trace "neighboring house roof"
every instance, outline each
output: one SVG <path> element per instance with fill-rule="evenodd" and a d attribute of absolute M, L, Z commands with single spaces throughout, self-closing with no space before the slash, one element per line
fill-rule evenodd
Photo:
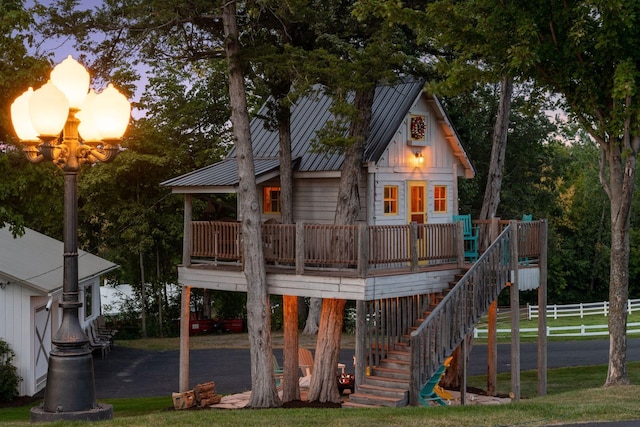
<path fill-rule="evenodd" d="M 295 170 L 299 172 L 327 172 L 340 170 L 345 156 L 341 153 L 321 153 L 311 150 L 311 143 L 319 130 L 323 128 L 328 121 L 334 118 L 330 110 L 332 98 L 319 91 L 303 97 L 292 107 L 291 122 L 292 158 L 296 160 Z M 373 101 L 370 134 L 365 146 L 363 159 L 365 163 L 378 161 L 393 138 L 411 108 L 422 93 L 424 81 L 408 78 L 392 86 L 382 85 L 377 87 Z M 223 186 L 229 192 L 234 192 L 238 182 L 237 162 L 235 158 L 235 149 L 232 149 L 226 159 L 220 162 L 161 183 L 179 192 L 181 188 L 193 192 L 204 191 L 208 188 L 215 187 L 218 193 Z M 268 116 L 267 102 L 251 122 L 251 133 L 256 176 L 259 183 L 277 173 L 279 166 L 279 144 L 278 131 L 266 126 L 263 117 Z M 433 96 L 424 94 L 434 106 L 437 122 L 448 129 L 445 133 L 454 153 L 459 159 L 467 171 L 467 176 L 473 176 L 473 169 L 461 145 L 455 130 L 448 119 L 439 101 Z"/>
<path fill-rule="evenodd" d="M 25 227 L 23 236 L 14 238 L 8 227 L 2 227 L 0 231 L 0 275 L 11 284 L 18 284 L 46 294 L 62 288 L 63 283 L 64 243 Z M 78 277 L 80 282 L 108 272 L 119 266 L 104 259 L 81 250 L 78 250 Z"/>

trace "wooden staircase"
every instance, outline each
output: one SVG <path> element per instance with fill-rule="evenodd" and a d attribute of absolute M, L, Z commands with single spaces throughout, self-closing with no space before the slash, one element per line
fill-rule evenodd
<path fill-rule="evenodd" d="M 445 291 L 427 296 L 419 306 L 411 302 L 397 302 L 393 299 L 381 300 L 369 306 L 368 315 L 372 322 L 366 329 L 373 331 L 358 340 L 369 353 L 367 363 L 371 365 L 369 375 L 364 375 L 365 364 L 360 362 L 356 366 L 356 390 L 343 405 L 344 407 L 367 406 L 380 406 L 395 407 L 420 404 L 419 395 L 422 388 L 468 334 L 511 279 L 511 272 L 517 264 L 517 256 L 509 258 L 510 251 L 517 243 L 517 239 L 511 237 L 516 232 L 510 223 L 500 234 L 473 265 L 464 274 L 458 275 Z M 386 337 L 380 345 L 379 336 Z"/>
<path fill-rule="evenodd" d="M 411 332 L 421 325 L 455 285 L 464 275 L 459 273 L 454 282 L 449 282 L 449 288 L 432 295 L 431 302 L 428 309 L 415 321 L 413 327 L 409 327 L 407 333 L 401 337 L 400 341 L 395 344 L 395 349 L 386 351 L 386 357 L 382 359 L 379 365 L 371 368 L 370 375 L 367 375 L 355 393 L 350 394 L 348 401 L 343 402 L 343 407 L 398 407 L 407 406 L 409 402 L 410 367 L 411 353 L 408 347 Z"/>

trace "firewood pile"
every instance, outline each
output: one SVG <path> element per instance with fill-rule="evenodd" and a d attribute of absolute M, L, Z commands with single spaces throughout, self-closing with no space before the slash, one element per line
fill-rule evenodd
<path fill-rule="evenodd" d="M 215 384 L 214 381 L 197 385 L 193 390 L 177 393 L 173 392 L 172 396 L 175 409 L 187 409 L 195 406 L 204 407 L 219 403 L 222 396 L 216 393 L 215 388 Z"/>

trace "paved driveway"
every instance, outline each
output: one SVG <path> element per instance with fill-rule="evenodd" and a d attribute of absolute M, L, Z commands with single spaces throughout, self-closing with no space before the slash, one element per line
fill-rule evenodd
<path fill-rule="evenodd" d="M 94 358 L 94 364 L 97 398 L 126 397 L 145 397 L 169 395 L 178 389 L 178 351 L 156 351 L 136 350 L 116 345 L 111 353 L 104 359 Z M 207 349 L 190 351 L 190 386 L 210 381 L 215 381 L 218 392 L 224 394 L 241 392 L 251 389 L 249 349 Z M 608 363 L 608 340 L 590 341 L 550 342 L 548 346 L 548 367 L 583 366 Z M 473 345 L 468 371 L 471 376 L 486 373 L 486 345 Z M 522 343 L 521 348 L 521 370 L 537 369 L 537 347 L 535 343 Z M 510 345 L 499 345 L 498 354 L 498 372 L 510 372 Z M 640 360 L 640 339 L 629 339 L 626 358 L 629 362 Z M 340 362 L 345 364 L 347 372 L 353 372 L 353 349 L 341 350 Z M 274 350 L 274 353 L 282 365 L 282 350 Z"/>

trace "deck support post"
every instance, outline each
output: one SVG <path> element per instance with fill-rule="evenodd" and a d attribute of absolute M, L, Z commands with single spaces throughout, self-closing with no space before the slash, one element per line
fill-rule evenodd
<path fill-rule="evenodd" d="M 191 290 L 189 286 L 181 286 L 181 304 L 180 327 L 180 342 L 179 365 L 179 392 L 185 392 L 189 390 L 189 342 L 190 298 Z M 191 251 L 192 235 L 191 231 L 192 213 L 192 194 L 185 194 L 184 211 L 183 240 L 182 266 L 187 267 L 191 265 Z"/>
<path fill-rule="evenodd" d="M 467 341 L 469 336 L 465 336 L 462 341 L 460 345 L 461 350 L 460 352 L 462 367 L 460 375 L 461 375 L 460 382 L 460 393 L 461 405 L 466 405 L 466 400 L 467 378 L 467 371 L 468 349 Z"/>
<path fill-rule="evenodd" d="M 356 329 L 355 352 L 355 379 L 356 391 L 358 391 L 358 387 L 363 384 L 366 373 L 367 358 L 365 345 L 367 340 L 367 323 L 366 318 L 367 308 L 367 302 L 362 300 L 356 300 Z"/>
<path fill-rule="evenodd" d="M 538 291 L 538 304 L 539 308 L 538 315 L 538 396 L 545 396 L 547 393 L 547 323 L 546 319 L 547 313 L 547 248 L 548 224 L 546 220 L 542 220 L 540 227 L 540 252 L 539 261 L 540 281 Z"/>
<path fill-rule="evenodd" d="M 518 222 L 514 220 L 510 220 L 511 234 L 510 244 L 511 264 L 511 273 L 510 300 L 511 322 L 511 397 L 513 401 L 520 401 L 520 350 L 519 327 L 519 300 L 518 277 Z"/>
<path fill-rule="evenodd" d="M 487 394 L 491 396 L 495 396 L 497 392 L 497 316 L 498 308 L 497 295 L 496 298 L 491 304 L 488 311 L 488 321 L 487 330 L 488 328 L 487 355 Z M 490 243 L 494 242 L 498 237 L 500 233 L 499 222 L 499 218 L 491 218 L 490 233 Z"/>
<path fill-rule="evenodd" d="M 190 297 L 191 289 L 187 286 L 182 286 L 181 299 L 180 333 L 179 373 L 179 392 L 185 392 L 189 390 L 189 331 L 190 309 Z"/>

